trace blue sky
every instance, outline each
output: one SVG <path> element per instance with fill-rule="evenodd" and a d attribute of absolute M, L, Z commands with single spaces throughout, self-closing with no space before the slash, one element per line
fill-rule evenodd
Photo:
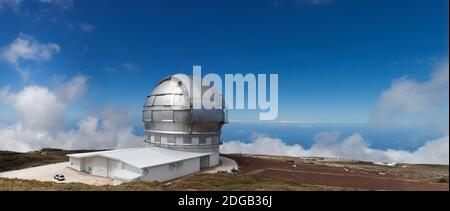
<path fill-rule="evenodd" d="M 216 73 L 222 75 L 226 73 L 279 73 L 279 120 L 315 122 L 341 122 L 368 123 L 382 91 L 388 89 L 392 81 L 406 75 L 418 81 L 426 81 L 438 62 L 448 57 L 448 0 L 422 0 L 307 0 L 203 1 L 122 1 L 114 0 L 92 1 L 60 0 L 46 1 L 34 0 L 16 1 L 0 0 L 0 48 L 8 45 L 23 33 L 42 43 L 56 43 L 61 49 L 46 61 L 23 61 L 20 65 L 30 71 L 29 81 L 25 82 L 10 63 L 0 60 L 0 87 L 8 86 L 17 91 L 30 84 L 52 87 L 61 78 L 69 78 L 79 74 L 89 76 L 89 90 L 83 101 L 74 106 L 70 111 L 76 120 L 97 107 L 112 106 L 124 108 L 139 115 L 144 99 L 162 77 L 175 73 L 191 73 L 193 65 L 202 65 L 204 73 Z M 231 112 L 231 119 L 252 120 L 257 118 L 257 112 Z"/>

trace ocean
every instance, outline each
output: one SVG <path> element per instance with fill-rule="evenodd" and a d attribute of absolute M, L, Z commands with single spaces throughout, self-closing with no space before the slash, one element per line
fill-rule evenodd
<path fill-rule="evenodd" d="M 338 142 L 356 133 L 360 134 L 368 144 L 370 148 L 383 150 L 390 149 L 413 151 L 424 145 L 427 141 L 435 139 L 443 135 L 442 134 L 424 129 L 420 127 L 409 126 L 392 128 L 378 128 L 370 125 L 346 124 L 317 124 L 295 123 L 266 123 L 244 122 L 231 122 L 224 126 L 222 132 L 222 142 L 234 141 L 238 141 L 246 143 L 250 143 L 255 135 L 263 135 L 268 137 L 281 139 L 285 143 L 289 145 L 298 144 L 307 149 L 311 147 L 316 142 L 315 137 L 319 133 L 324 132 L 335 133 L 339 134 Z"/>

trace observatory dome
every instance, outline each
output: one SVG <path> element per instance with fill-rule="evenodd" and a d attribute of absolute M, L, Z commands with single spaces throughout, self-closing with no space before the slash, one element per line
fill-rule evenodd
<path fill-rule="evenodd" d="M 210 152 L 213 156 L 209 159 L 210 166 L 219 164 L 219 147 L 221 143 L 220 137 L 222 125 L 226 123 L 226 113 L 224 107 L 223 98 L 220 92 L 216 89 L 206 86 L 201 86 L 200 80 L 193 80 L 193 78 L 182 74 L 178 74 L 162 79 L 146 99 L 143 112 L 143 118 L 145 129 L 145 140 L 149 145 L 175 150 L 193 152 Z M 194 109 L 194 102 L 202 100 L 201 96 L 193 96 L 193 90 L 197 88 L 201 90 L 202 96 L 207 90 L 214 91 L 211 100 L 212 102 L 216 96 L 222 98 L 221 105 L 212 109 Z"/>

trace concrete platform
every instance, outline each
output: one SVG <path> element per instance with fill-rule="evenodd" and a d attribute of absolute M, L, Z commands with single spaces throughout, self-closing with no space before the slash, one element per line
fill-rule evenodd
<path fill-rule="evenodd" d="M 4 172 L 0 173 L 0 177 L 7 178 L 13 178 L 22 179 L 43 181 L 47 181 L 59 183 L 82 183 L 92 185 L 107 185 L 113 184 L 111 180 L 107 178 L 95 176 L 84 172 L 79 172 L 69 168 L 70 164 L 69 162 L 60 163 L 47 165 L 29 168 L 19 170 Z M 55 174 L 64 174 L 66 181 L 58 181 L 53 178 Z"/>

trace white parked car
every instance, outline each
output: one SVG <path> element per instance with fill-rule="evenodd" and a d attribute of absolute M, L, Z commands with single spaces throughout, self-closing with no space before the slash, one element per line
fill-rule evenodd
<path fill-rule="evenodd" d="M 60 181 L 64 181 L 65 180 L 65 176 L 61 174 L 56 174 L 54 177 L 54 179 Z"/>

